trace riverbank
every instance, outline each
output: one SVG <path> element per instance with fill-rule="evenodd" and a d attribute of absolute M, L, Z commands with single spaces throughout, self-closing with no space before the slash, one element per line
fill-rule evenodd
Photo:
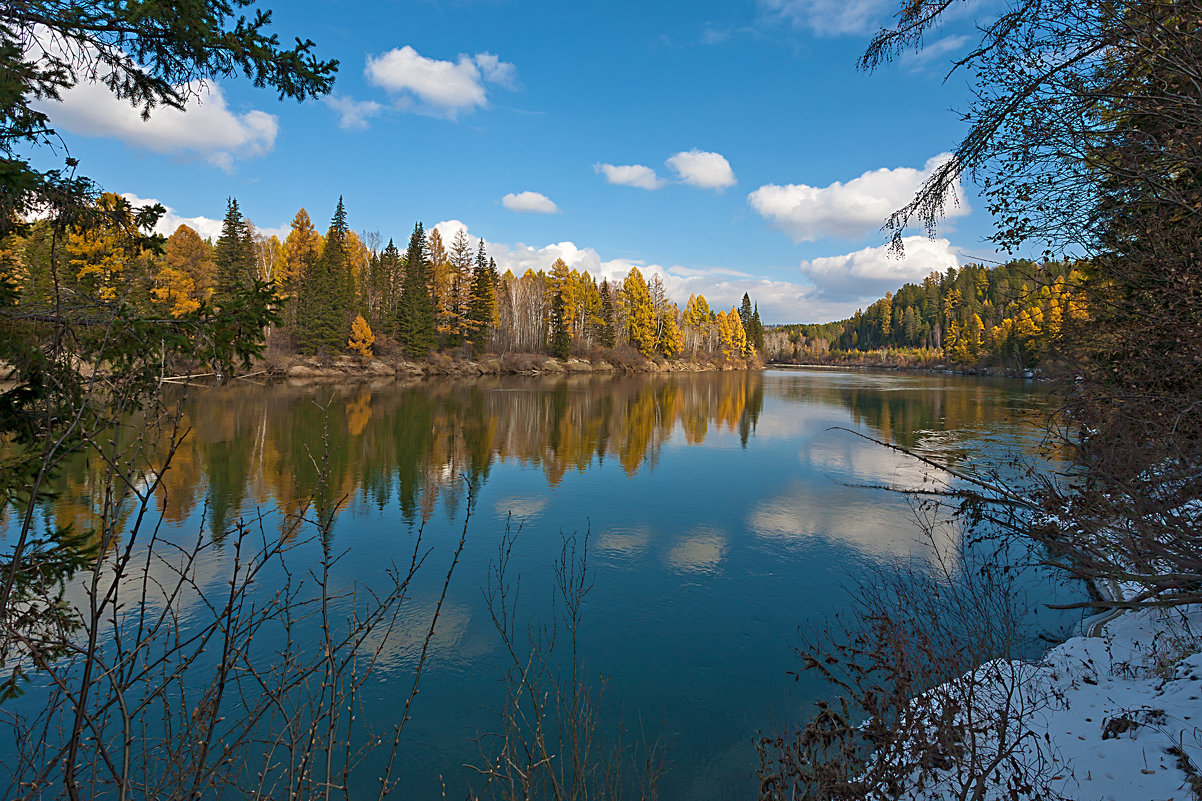
<path fill-rule="evenodd" d="M 849 369 L 884 370 L 915 373 L 1014 378 L 1042 380 L 1052 380 L 1042 369 L 1015 369 L 986 367 L 968 368 L 961 367 L 953 368 L 942 363 L 922 364 L 901 364 L 893 362 L 810 362 L 802 363 L 769 361 L 765 366 L 770 368 Z"/>
<path fill-rule="evenodd" d="M 476 360 L 435 353 L 423 361 L 385 357 L 366 360 L 345 355 L 329 358 L 269 355 L 251 365 L 240 377 L 257 376 L 296 379 L 341 381 L 366 380 L 394 377 L 408 378 L 435 377 L 467 377 L 485 375 L 530 375 L 631 373 L 703 372 L 760 369 L 764 366 L 757 360 L 689 359 L 669 360 L 661 357 L 649 358 L 632 351 L 614 350 L 591 356 L 576 356 L 563 359 L 528 353 L 487 354 Z"/>
<path fill-rule="evenodd" d="M 982 681 L 975 696 L 981 705 L 970 717 L 991 723 L 979 729 L 975 745 L 979 758 L 987 761 L 1022 742 L 991 782 L 986 799 L 1008 797 L 1003 791 L 1015 775 L 1022 774 L 1050 791 L 1051 797 L 1082 801 L 1164 801 L 1202 798 L 1202 605 L 1169 608 L 1142 608 L 1086 624 L 1081 634 L 1051 648 L 1040 661 L 1009 663 L 1009 667 L 983 666 L 974 674 Z M 956 777 L 950 775 L 904 797 L 932 801 L 945 798 Z M 994 685 L 999 675 L 1012 679 L 1010 686 Z"/>

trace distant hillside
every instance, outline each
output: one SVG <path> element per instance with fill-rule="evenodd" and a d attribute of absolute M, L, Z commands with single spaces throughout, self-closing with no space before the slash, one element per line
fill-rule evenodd
<path fill-rule="evenodd" d="M 822 324 L 794 324 L 773 326 L 765 330 L 765 357 L 776 362 L 939 364 L 962 367 L 996 367 L 1012 371 L 1041 366 L 1055 357 L 1066 328 L 1090 318 L 1085 296 L 1086 264 L 1066 261 L 1042 263 L 1018 260 L 993 268 L 972 264 L 928 276 L 919 284 L 908 284 L 841 321 Z"/>

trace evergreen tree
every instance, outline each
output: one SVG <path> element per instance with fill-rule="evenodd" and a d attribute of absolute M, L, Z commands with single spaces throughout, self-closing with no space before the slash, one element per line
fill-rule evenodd
<path fill-rule="evenodd" d="M 764 354 L 765 350 L 765 340 L 763 326 L 758 311 L 758 303 L 756 303 L 753 309 L 749 338 L 758 353 Z"/>
<path fill-rule="evenodd" d="M 422 224 L 418 222 L 415 226 L 406 255 L 406 266 L 401 295 L 397 308 L 396 323 L 397 338 L 408 356 L 415 358 L 424 358 L 435 345 L 435 319 L 434 308 L 427 281 L 427 263 L 425 249 L 425 235 Z"/>
<path fill-rule="evenodd" d="M 293 218 L 290 231 L 284 242 L 284 269 L 278 289 L 285 299 L 284 319 L 286 327 L 298 342 L 300 337 L 299 322 L 308 318 L 303 304 L 308 300 L 304 290 L 307 281 L 311 279 L 310 273 L 320 256 L 322 240 L 306 210 L 302 206 Z"/>
<path fill-rule="evenodd" d="M 388 329 L 395 337 L 395 322 L 403 275 L 402 268 L 402 257 L 391 237 L 387 245 L 379 255 L 380 280 L 382 285 L 380 307 L 378 320 L 387 321 Z"/>
<path fill-rule="evenodd" d="M 750 330 L 752 320 L 753 308 L 751 300 L 748 293 L 745 293 L 738 311 L 738 315 L 742 326 L 746 332 Z"/>
<path fill-rule="evenodd" d="M 298 343 L 305 352 L 338 352 L 344 349 L 351 322 L 354 299 L 353 277 L 351 273 L 346 212 L 341 196 L 319 257 L 302 281 L 300 303 L 304 317 L 298 321 Z"/>
<path fill-rule="evenodd" d="M 485 254 L 483 240 L 479 246 L 472 278 L 470 302 L 467 313 L 467 323 L 468 335 L 474 354 L 479 355 L 484 352 L 494 325 L 494 320 L 497 314 L 497 304 L 492 275 Z"/>
<path fill-rule="evenodd" d="M 557 291 L 552 294 L 550 306 L 550 324 L 549 347 L 551 355 L 561 358 L 565 358 L 570 354 L 571 338 L 566 318 L 566 307 L 563 291 Z"/>
<path fill-rule="evenodd" d="M 612 291 L 607 279 L 603 279 L 599 288 L 601 299 L 601 305 L 598 329 L 595 338 L 600 345 L 607 348 L 613 348 L 615 343 L 614 316 L 614 309 Z"/>
<path fill-rule="evenodd" d="M 224 307 L 241 290 L 253 283 L 255 264 L 254 245 L 246 221 L 241 214 L 236 199 L 230 197 L 227 202 L 227 209 L 221 233 L 214 248 L 214 260 L 216 267 L 216 281 L 214 289 L 214 301 L 218 307 Z"/>

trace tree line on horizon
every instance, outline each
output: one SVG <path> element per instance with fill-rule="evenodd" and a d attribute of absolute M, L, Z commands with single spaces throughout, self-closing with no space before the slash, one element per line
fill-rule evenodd
<path fill-rule="evenodd" d="M 117 195 L 104 192 L 95 202 L 98 214 L 90 224 L 68 228 L 64 241 L 51 225 L 35 222 L 27 234 L 9 245 L 21 302 L 29 308 L 48 302 L 63 288 L 89 302 L 126 304 L 142 312 L 176 319 L 234 308 L 249 290 L 274 292 L 276 312 L 263 334 L 273 347 L 310 355 L 402 353 L 418 360 L 436 351 L 478 356 L 486 352 L 529 352 L 563 357 L 605 349 L 632 348 L 645 357 L 751 359 L 765 348 L 757 305 L 745 294 L 740 307 L 715 311 L 701 294 L 691 295 L 683 311 L 670 299 L 659 275 L 647 280 L 636 267 L 622 280 L 597 279 L 557 259 L 545 269 L 500 273 L 482 238 L 474 246 L 463 228 L 447 243 L 439 231 L 416 223 L 404 249 L 376 232 L 356 233 L 349 225 L 341 197 L 325 234 L 319 233 L 304 207 L 297 212 L 284 239 L 259 233 L 230 197 L 219 237 L 211 242 L 185 223 L 167 238 L 148 239 L 132 225 L 129 202 Z M 67 270 L 53 270 L 54 258 L 66 259 Z M 67 287 L 59 286 L 54 275 L 64 276 Z"/>
<path fill-rule="evenodd" d="M 789 361 L 884 351 L 905 352 L 921 360 L 941 360 L 959 366 L 995 365 L 1018 370 L 1039 366 L 1057 355 L 1060 346 L 1073 327 L 1088 322 L 1091 314 L 1086 289 L 1088 266 L 1082 262 L 1063 260 L 1038 263 L 1027 260 L 1015 260 L 995 267 L 971 264 L 930 274 L 919 283 L 908 283 L 844 320 L 827 323 L 772 326 L 766 333 L 765 357 L 772 360 Z"/>

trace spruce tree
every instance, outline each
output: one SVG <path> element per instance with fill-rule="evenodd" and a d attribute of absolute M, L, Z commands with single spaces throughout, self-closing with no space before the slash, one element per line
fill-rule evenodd
<path fill-rule="evenodd" d="M 742 326 L 745 332 L 749 331 L 751 326 L 753 309 L 749 294 L 745 293 L 738 311 L 738 315 Z"/>
<path fill-rule="evenodd" d="M 397 308 L 401 291 L 402 275 L 402 257 L 392 238 L 379 256 L 382 285 L 381 296 L 381 304 L 379 320 L 386 321 L 387 329 L 394 337 L 396 333 L 395 325 Z"/>
<path fill-rule="evenodd" d="M 600 321 L 596 335 L 596 339 L 603 347 L 611 348 L 615 345 L 614 311 L 613 300 L 611 288 L 607 280 L 603 279 L 599 288 L 601 299 Z"/>
<path fill-rule="evenodd" d="M 343 350 L 350 327 L 354 298 L 354 292 L 347 241 L 348 228 L 344 202 L 340 198 L 320 255 L 303 282 L 299 306 L 304 310 L 305 318 L 298 321 L 298 343 L 302 350 L 310 353 L 323 352 L 335 353 Z"/>
<path fill-rule="evenodd" d="M 255 261 L 254 246 L 245 220 L 241 214 L 236 199 L 231 197 L 227 201 L 227 209 L 221 233 L 214 248 L 214 262 L 216 266 L 214 301 L 218 307 L 225 307 L 241 290 L 253 284 Z"/>
<path fill-rule="evenodd" d="M 485 254 L 483 240 L 479 246 L 472 278 L 470 302 L 467 314 L 468 337 L 474 353 L 479 356 L 485 349 L 493 328 L 497 305 L 492 276 Z"/>
<path fill-rule="evenodd" d="M 423 358 L 434 347 L 435 327 L 434 309 L 427 281 L 427 267 L 425 249 L 425 233 L 422 225 L 419 221 L 415 226 L 407 251 L 405 276 L 397 311 L 396 324 L 397 336 L 407 355 L 413 358 Z"/>
<path fill-rule="evenodd" d="M 566 307 L 563 289 L 553 292 L 550 307 L 550 325 L 549 348 L 551 355 L 561 358 L 567 358 L 570 352 L 571 338 L 566 318 Z"/>
<path fill-rule="evenodd" d="M 758 311 L 758 303 L 756 303 L 752 312 L 750 337 L 753 345 L 759 353 L 763 354 L 765 350 L 765 341 L 763 328 Z"/>

